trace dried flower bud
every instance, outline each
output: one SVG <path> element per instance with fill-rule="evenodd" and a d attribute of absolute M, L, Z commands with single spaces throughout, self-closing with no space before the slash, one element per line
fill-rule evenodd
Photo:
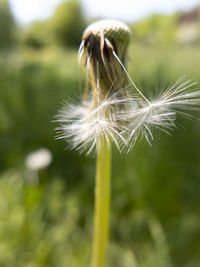
<path fill-rule="evenodd" d="M 127 48 L 129 43 L 131 32 L 128 26 L 122 22 L 121 21 L 113 20 L 102 20 L 92 24 L 87 27 L 83 34 L 83 40 L 87 40 L 90 35 L 93 35 L 94 38 L 97 43 L 99 42 L 100 46 L 102 45 L 106 45 L 110 50 L 114 49 L 115 52 L 119 57 L 123 64 L 126 57 Z M 102 41 L 101 38 L 105 38 Z"/>
<path fill-rule="evenodd" d="M 127 78 L 122 68 L 117 61 L 116 57 L 118 57 L 123 64 L 126 62 L 127 50 L 130 38 L 130 30 L 128 26 L 121 21 L 113 20 L 102 20 L 89 25 L 86 29 L 83 34 L 82 41 L 80 52 L 80 58 L 85 50 L 86 54 L 86 64 L 88 68 L 89 77 L 89 81 L 92 85 L 93 89 L 98 87 L 99 91 L 99 97 L 104 98 L 105 94 L 107 94 L 109 90 L 116 91 L 122 87 L 126 85 Z M 93 95 L 96 96 L 98 92 L 93 92 Z"/>

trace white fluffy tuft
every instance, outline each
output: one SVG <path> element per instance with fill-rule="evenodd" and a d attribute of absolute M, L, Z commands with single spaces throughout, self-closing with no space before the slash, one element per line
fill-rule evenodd
<path fill-rule="evenodd" d="M 131 95 L 129 89 L 124 88 L 114 93 L 110 96 L 106 96 L 96 107 L 91 99 L 83 102 L 79 105 L 66 104 L 63 109 L 57 117 L 60 124 L 60 127 L 56 129 L 58 132 L 57 139 L 64 138 L 68 140 L 71 148 L 75 148 L 88 154 L 96 148 L 99 138 L 104 139 L 109 147 L 111 139 L 112 140 L 120 152 L 126 147 L 128 152 L 132 148 L 139 137 L 144 137 L 150 145 L 153 140 L 152 128 L 156 128 L 168 133 L 171 128 L 175 127 L 175 123 L 176 115 L 179 114 L 191 117 L 191 116 L 183 110 L 195 110 L 200 108 L 200 89 L 193 87 L 197 84 L 189 80 L 183 82 L 180 78 L 175 84 L 164 91 L 156 98 L 151 101 L 143 97 Z M 128 95 L 130 97 L 124 97 L 124 95 Z"/>
<path fill-rule="evenodd" d="M 82 152 L 86 152 L 88 154 L 95 149 L 100 138 L 106 141 L 107 145 L 110 146 L 110 141 L 114 142 L 120 152 L 123 146 L 128 144 L 123 134 L 124 130 L 124 125 L 120 121 L 121 117 L 120 113 L 121 113 L 120 105 L 124 105 L 125 102 L 130 101 L 130 99 L 121 99 L 117 96 L 119 96 L 119 92 L 107 98 L 99 103 L 98 107 L 93 108 L 93 104 L 92 100 L 85 101 L 80 105 L 75 105 L 67 104 L 60 113 L 57 117 L 61 127 L 57 128 L 59 132 L 57 139 L 64 138 L 68 139 L 71 149 L 75 148 L 80 150 Z"/>
<path fill-rule="evenodd" d="M 171 128 L 175 127 L 175 123 L 176 115 L 179 114 L 184 115 L 188 117 L 193 117 L 183 110 L 194 110 L 199 109 L 200 103 L 200 89 L 193 87 L 197 84 L 190 80 L 184 81 L 180 78 L 175 84 L 164 91 L 156 98 L 153 100 L 148 102 L 141 98 L 139 102 L 133 101 L 131 108 L 126 114 L 129 120 L 129 124 L 130 132 L 129 138 L 130 148 L 132 148 L 136 141 L 139 136 L 144 136 L 150 145 L 153 140 L 152 128 L 156 128 L 168 133 Z"/>

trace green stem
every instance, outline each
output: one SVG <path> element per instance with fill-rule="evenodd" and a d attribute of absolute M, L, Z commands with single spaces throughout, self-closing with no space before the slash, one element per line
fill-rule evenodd
<path fill-rule="evenodd" d="M 96 173 L 96 177 L 95 200 L 95 206 L 94 229 L 93 251 L 92 260 L 92 267 L 103 267 L 105 262 L 106 249 L 108 238 L 109 221 L 110 205 L 110 185 L 111 163 L 111 145 L 108 146 L 107 142 L 104 140 L 100 140 L 98 146 L 97 160 Z"/>

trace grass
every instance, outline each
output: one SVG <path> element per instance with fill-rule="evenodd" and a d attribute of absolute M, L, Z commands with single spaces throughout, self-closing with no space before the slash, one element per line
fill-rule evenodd
<path fill-rule="evenodd" d="M 51 123 L 60 106 L 60 102 L 76 97 L 78 100 L 79 90 L 79 70 L 75 51 L 65 51 L 47 50 L 42 52 L 25 51 L 0 63 L 0 145 L 1 149 L 0 162 L 1 169 L 0 194 L 0 265 L 4 267 L 16 266 L 41 267 L 87 266 L 90 256 L 92 233 L 93 192 L 94 182 L 92 178 L 94 174 L 93 164 L 94 159 L 81 156 L 76 152 L 65 150 L 67 144 L 63 141 L 54 141 L 56 123 Z M 199 161 L 200 133 L 200 122 L 195 120 L 178 119 L 181 126 L 173 133 L 173 137 L 158 133 L 151 149 L 145 142 L 141 141 L 130 154 L 121 156 L 114 152 L 113 163 L 113 173 L 111 229 L 111 241 L 109 249 L 109 267 L 133 267 L 137 266 L 148 267 L 167 267 L 171 266 L 196 267 L 200 260 L 199 198 L 200 187 L 199 182 L 200 165 Z M 186 74 L 200 80 L 199 68 L 200 52 L 198 47 L 148 47 L 132 43 L 130 51 L 129 71 L 137 83 L 148 94 L 177 80 L 180 75 Z M 32 185 L 26 182 L 26 168 L 24 164 L 25 156 L 30 152 L 40 147 L 48 147 L 52 152 L 54 161 L 44 174 L 46 178 L 44 184 Z"/>

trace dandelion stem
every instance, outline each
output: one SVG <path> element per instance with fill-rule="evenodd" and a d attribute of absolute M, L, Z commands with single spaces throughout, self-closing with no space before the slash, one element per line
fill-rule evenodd
<path fill-rule="evenodd" d="M 111 163 L 111 145 L 108 145 L 106 140 L 99 140 L 97 156 L 96 175 L 95 199 L 95 210 L 94 225 L 93 248 L 92 263 L 92 267 L 103 267 L 105 263 L 105 257 L 108 238 L 109 221 L 110 205 L 110 185 Z"/>

